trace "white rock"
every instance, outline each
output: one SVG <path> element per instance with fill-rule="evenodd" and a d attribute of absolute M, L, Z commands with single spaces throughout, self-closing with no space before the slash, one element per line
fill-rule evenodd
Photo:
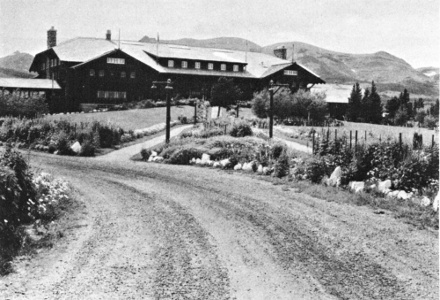
<path fill-rule="evenodd" d="M 242 170 L 242 165 L 239 163 L 234 166 L 234 170 Z"/>
<path fill-rule="evenodd" d="M 390 191 L 392 184 L 391 180 L 387 179 L 389 180 L 381 181 L 380 180 L 377 184 L 378 191 L 383 193 L 386 194 Z"/>
<path fill-rule="evenodd" d="M 221 166 L 222 165 L 218 162 L 214 162 L 213 167 L 216 168 L 220 168 Z"/>
<path fill-rule="evenodd" d="M 209 161 L 210 161 L 210 155 L 209 155 L 205 153 L 201 155 L 203 156 L 202 157 L 201 159 L 204 164 Z"/>
<path fill-rule="evenodd" d="M 224 159 L 220 161 L 220 163 L 222 167 L 226 167 L 231 163 L 229 159 Z"/>
<path fill-rule="evenodd" d="M 153 162 L 161 162 L 165 159 L 164 158 L 160 156 L 157 156 L 153 158 Z"/>
<path fill-rule="evenodd" d="M 159 154 L 155 151 L 152 151 L 151 155 L 149 156 L 155 157 Z"/>
<path fill-rule="evenodd" d="M 247 163 L 244 163 L 242 169 L 247 172 L 253 172 L 253 167 L 252 169 L 253 163 L 251 162 Z"/>
<path fill-rule="evenodd" d="M 262 173 L 263 175 L 263 166 L 261 165 L 259 165 L 257 169 L 257 173 L 261 175 Z"/>
<path fill-rule="evenodd" d="M 400 192 L 399 190 L 396 197 L 399 199 L 406 200 L 411 198 L 412 194 L 413 193 L 408 193 L 402 190 Z"/>
<path fill-rule="evenodd" d="M 148 159 L 148 162 L 152 162 L 155 157 L 156 156 L 150 155 Z"/>
<path fill-rule="evenodd" d="M 429 206 L 431 204 L 431 200 L 427 197 L 425 195 L 421 200 L 420 204 L 422 204 L 420 205 L 426 207 Z"/>
<path fill-rule="evenodd" d="M 353 181 L 349 183 L 349 188 L 356 193 L 362 192 L 365 186 L 365 183 L 361 181 Z"/>
<path fill-rule="evenodd" d="M 193 158 L 190 160 L 190 164 L 195 164 L 196 160 L 197 159 Z"/>
<path fill-rule="evenodd" d="M 263 167 L 263 170 L 262 171 L 264 175 L 266 175 L 270 174 L 270 169 L 267 167 Z"/>
<path fill-rule="evenodd" d="M 213 166 L 214 165 L 214 161 L 210 160 L 207 162 L 208 167 L 209 166 Z"/>
<path fill-rule="evenodd" d="M 439 191 L 432 204 L 433 209 L 434 211 L 438 211 L 439 207 L 440 193 L 440 191 Z"/>
<path fill-rule="evenodd" d="M 195 162 L 197 165 L 201 165 L 202 164 L 202 160 L 198 158 L 197 158 Z"/>
<path fill-rule="evenodd" d="M 72 151 L 76 153 L 80 153 L 82 148 L 81 144 L 77 141 L 71 146 Z"/>
<path fill-rule="evenodd" d="M 327 180 L 329 186 L 336 186 L 336 187 L 340 186 L 341 182 L 342 172 L 341 167 L 337 166 L 335 169 L 328 180 L 328 182 Z"/>
<path fill-rule="evenodd" d="M 400 191 L 396 190 L 394 191 L 390 191 L 387 195 L 387 197 L 391 198 L 393 197 L 397 197 L 397 196 Z"/>

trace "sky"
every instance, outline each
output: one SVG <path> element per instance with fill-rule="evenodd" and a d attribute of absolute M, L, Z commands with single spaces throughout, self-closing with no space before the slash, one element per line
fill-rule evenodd
<path fill-rule="evenodd" d="M 122 40 L 140 40 L 143 36 L 156 37 L 158 32 L 161 39 L 172 39 L 187 38 L 204 39 L 216 37 L 238 37 L 245 38 L 263 46 L 275 43 L 297 41 L 307 43 L 330 50 L 348 53 L 373 53 L 379 51 L 385 51 L 403 59 L 416 68 L 430 66 L 440 67 L 440 0 L 248 0 L 242 1 L 234 0 L 0 0 L 0 58 L 16 51 L 26 52 L 34 55 L 46 49 L 47 30 L 53 25 L 57 31 L 58 43 L 78 36 L 104 38 L 107 29 L 112 30 L 112 37 L 116 38 L 120 29 Z"/>

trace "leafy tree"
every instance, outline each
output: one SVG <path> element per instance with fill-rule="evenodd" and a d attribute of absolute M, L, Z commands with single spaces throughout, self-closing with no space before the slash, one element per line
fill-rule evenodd
<path fill-rule="evenodd" d="M 401 126 L 406 124 L 409 119 L 408 112 L 406 108 L 402 106 L 401 106 L 397 112 L 395 117 L 394 119 L 394 123 L 397 125 Z"/>
<path fill-rule="evenodd" d="M 415 121 L 418 122 L 419 126 L 421 126 L 424 122 L 424 120 L 426 116 L 426 112 L 422 110 L 418 111 L 415 117 Z"/>
<path fill-rule="evenodd" d="M 267 118 L 269 115 L 269 93 L 267 89 L 257 93 L 254 93 L 254 97 L 252 101 L 252 110 L 253 114 L 259 118 Z"/>
<path fill-rule="evenodd" d="M 216 84 L 213 85 L 212 89 L 212 93 L 211 106 L 217 106 L 226 108 L 231 105 L 235 105 L 242 94 L 242 92 L 234 83 L 232 78 L 228 79 L 224 77 L 221 77 Z M 218 116 L 220 116 L 220 108 L 218 111 Z"/>
<path fill-rule="evenodd" d="M 432 104 L 429 110 L 430 114 L 431 115 L 436 118 L 439 118 L 439 99 L 437 99 L 435 103 L 436 104 Z"/>
<path fill-rule="evenodd" d="M 358 82 L 353 87 L 351 94 L 348 100 L 350 100 L 349 101 L 346 114 L 347 119 L 354 122 L 358 120 L 361 110 L 362 93 Z"/>

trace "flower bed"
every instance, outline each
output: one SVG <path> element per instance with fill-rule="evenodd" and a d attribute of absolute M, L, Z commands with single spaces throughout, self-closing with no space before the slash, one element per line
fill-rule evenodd
<path fill-rule="evenodd" d="M 32 234 L 41 227 L 48 227 L 48 224 L 59 216 L 60 209 L 66 202 L 70 200 L 68 184 L 64 181 L 60 180 L 56 180 L 47 173 L 42 173 L 38 176 L 34 177 L 25 161 L 19 153 L 8 147 L 5 152 L 0 158 L 0 275 L 10 271 L 10 262 L 15 255 L 25 243 L 28 237 L 36 234 Z"/>

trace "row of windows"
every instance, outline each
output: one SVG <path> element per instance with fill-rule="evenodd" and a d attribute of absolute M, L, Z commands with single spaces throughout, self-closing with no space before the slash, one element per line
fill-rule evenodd
<path fill-rule="evenodd" d="M 47 63 L 44 63 L 44 61 L 41 65 L 41 70 L 44 70 L 50 67 L 53 67 L 59 65 L 59 59 L 55 58 L 53 59 L 47 59 Z"/>
<path fill-rule="evenodd" d="M 98 98 L 111 99 L 126 99 L 127 97 L 127 95 L 125 91 L 97 91 L 97 96 Z"/>
<path fill-rule="evenodd" d="M 89 71 L 89 75 L 92 77 L 94 77 L 96 74 L 94 69 L 90 69 Z M 123 71 L 117 76 L 120 76 L 122 78 L 126 78 L 127 75 L 125 71 Z M 105 71 L 103 70 L 99 70 L 99 77 L 104 77 L 105 75 Z M 117 72 L 111 71 L 108 72 L 111 77 L 115 77 Z M 136 78 L 136 73 L 134 72 L 130 72 L 130 78 Z"/>
<path fill-rule="evenodd" d="M 175 66 L 174 60 L 168 60 L 168 67 L 170 68 L 174 68 Z M 182 61 L 181 64 L 181 68 L 185 68 L 184 69 L 188 68 L 188 62 L 186 61 Z M 234 72 L 238 72 L 239 70 L 239 65 L 234 64 L 233 66 L 233 70 Z M 195 69 L 201 69 L 201 63 L 199 62 L 195 62 Z M 214 63 L 208 63 L 208 70 L 213 70 L 214 68 Z M 226 71 L 226 64 L 222 63 L 220 66 L 220 68 L 222 71 Z"/>
<path fill-rule="evenodd" d="M 107 63 L 112 64 L 125 64 L 125 59 L 123 58 L 114 58 L 108 57 L 107 59 Z"/>

